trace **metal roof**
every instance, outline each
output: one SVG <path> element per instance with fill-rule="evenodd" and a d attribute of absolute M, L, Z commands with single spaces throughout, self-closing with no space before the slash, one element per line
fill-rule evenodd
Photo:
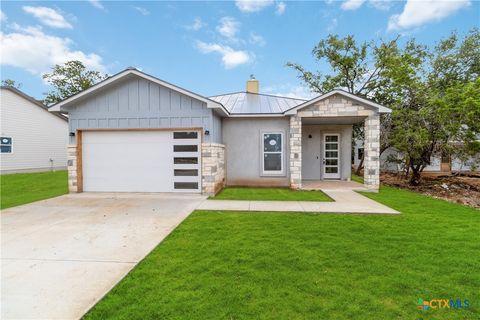
<path fill-rule="evenodd" d="M 249 93 L 245 92 L 236 92 L 238 93 L 233 93 L 209 97 L 210 99 L 222 104 L 229 113 L 233 115 L 238 114 L 246 115 L 247 114 L 283 114 L 284 111 L 294 108 L 299 105 L 305 103 L 307 100 L 262 94 Z"/>

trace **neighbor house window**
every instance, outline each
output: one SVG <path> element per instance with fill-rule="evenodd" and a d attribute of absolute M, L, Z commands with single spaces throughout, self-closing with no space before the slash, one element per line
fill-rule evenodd
<path fill-rule="evenodd" d="M 1 153 L 12 153 L 12 138 L 10 137 L 0 137 L 0 147 Z"/>
<path fill-rule="evenodd" d="M 270 132 L 266 133 L 263 133 L 263 174 L 283 174 L 284 170 L 283 165 L 283 154 L 284 150 L 283 143 L 283 133 L 279 132 Z"/>

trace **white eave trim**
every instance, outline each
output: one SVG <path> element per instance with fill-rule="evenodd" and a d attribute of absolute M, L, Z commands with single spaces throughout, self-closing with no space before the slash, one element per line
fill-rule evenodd
<path fill-rule="evenodd" d="M 326 99 L 333 95 L 338 94 L 346 97 L 358 102 L 376 109 L 380 113 L 391 113 L 392 110 L 379 104 L 369 100 L 360 97 L 342 90 L 332 90 L 332 91 L 314 98 L 284 112 L 285 115 L 295 115 L 298 110 L 316 103 L 319 101 Z"/>
<path fill-rule="evenodd" d="M 127 69 L 98 83 L 93 86 L 62 101 L 50 107 L 48 111 L 57 112 L 64 111 L 61 107 L 83 97 L 108 85 L 131 74 L 136 75 L 142 78 L 158 84 L 185 95 L 196 99 L 206 103 L 208 108 L 220 108 L 228 116 L 228 111 L 224 108 L 222 104 L 182 88 L 161 80 L 142 72 L 135 69 Z"/>

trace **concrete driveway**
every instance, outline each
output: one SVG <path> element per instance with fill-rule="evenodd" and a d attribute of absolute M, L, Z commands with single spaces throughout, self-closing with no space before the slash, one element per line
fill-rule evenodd
<path fill-rule="evenodd" d="M 101 194 L 84 193 L 63 196 L 5 210 L 1 214 L 1 319 L 70 319 L 79 318 L 120 280 L 202 202 L 206 198 L 200 195 L 184 194 Z"/>

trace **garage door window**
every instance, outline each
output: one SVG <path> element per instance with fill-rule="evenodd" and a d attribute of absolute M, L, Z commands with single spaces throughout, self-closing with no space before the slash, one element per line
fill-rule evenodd
<path fill-rule="evenodd" d="M 174 176 L 198 176 L 198 170 L 196 169 L 175 169 L 174 172 Z"/>
<path fill-rule="evenodd" d="M 174 132 L 174 139 L 197 139 L 198 137 L 198 132 L 194 131 L 190 132 Z"/>
<path fill-rule="evenodd" d="M 199 190 L 201 183 L 201 134 L 197 131 L 175 131 L 173 134 L 172 144 L 173 152 L 173 189 L 178 191 L 187 192 L 189 191 L 194 192 Z"/>
<path fill-rule="evenodd" d="M 175 157 L 174 160 L 174 164 L 198 164 L 198 158 L 196 157 Z"/>
<path fill-rule="evenodd" d="M 174 184 L 174 188 L 177 189 L 198 189 L 198 183 L 196 182 L 175 182 Z"/>
<path fill-rule="evenodd" d="M 198 146 L 196 145 L 174 145 L 174 152 L 197 152 L 198 150 Z"/>

